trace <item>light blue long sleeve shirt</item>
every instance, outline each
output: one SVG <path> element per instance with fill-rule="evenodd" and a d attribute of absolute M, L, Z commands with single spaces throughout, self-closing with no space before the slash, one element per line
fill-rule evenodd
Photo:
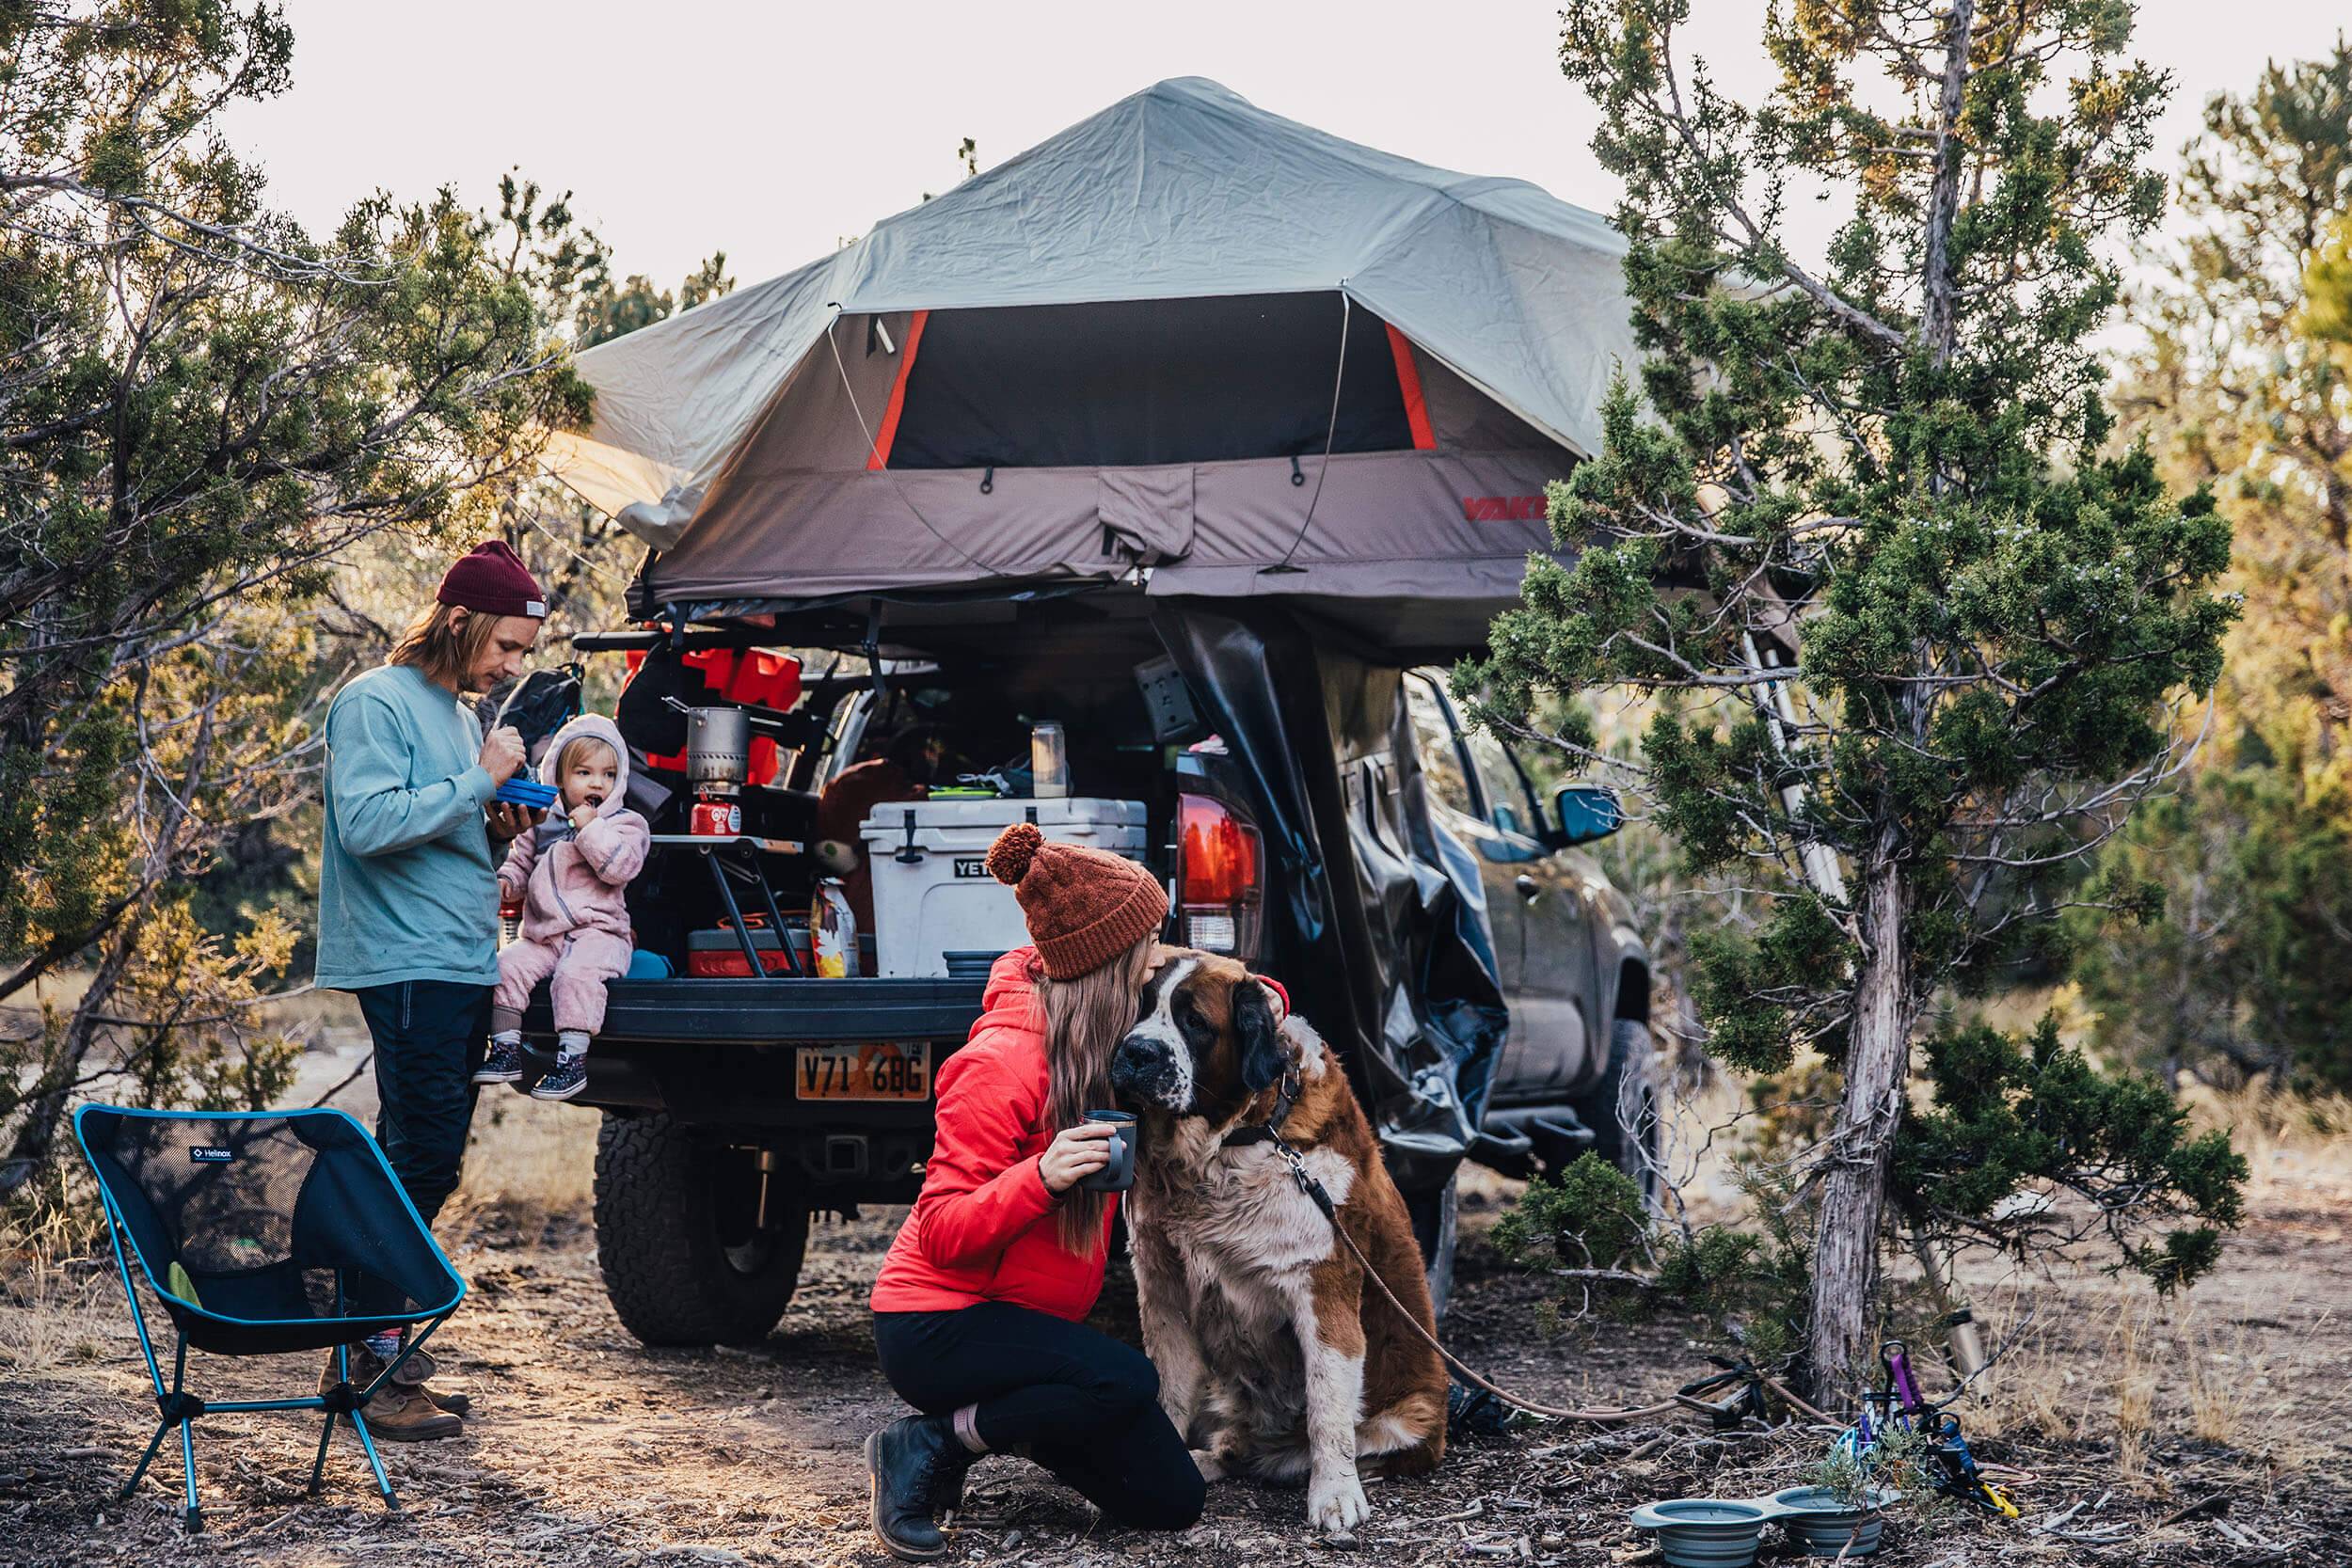
<path fill-rule="evenodd" d="M 334 697 L 326 722 L 326 762 L 316 985 L 344 991 L 418 979 L 489 985 L 497 982 L 497 884 L 485 812 L 497 788 L 477 757 L 484 738 L 479 720 L 453 694 L 408 666 L 386 665 L 356 676 Z"/>

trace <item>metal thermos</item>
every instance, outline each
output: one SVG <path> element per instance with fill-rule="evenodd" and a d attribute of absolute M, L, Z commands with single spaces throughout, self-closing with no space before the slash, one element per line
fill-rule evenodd
<path fill-rule="evenodd" d="M 1032 796 L 1038 799 L 1060 799 L 1069 797 L 1071 784 L 1065 733 L 1059 721 L 1038 721 L 1031 726 Z"/>

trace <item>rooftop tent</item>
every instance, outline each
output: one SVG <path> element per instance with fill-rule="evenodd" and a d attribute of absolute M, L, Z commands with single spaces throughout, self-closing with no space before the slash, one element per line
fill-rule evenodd
<path fill-rule="evenodd" d="M 1634 356 L 1618 272 L 1623 245 L 1602 221 L 1519 182 L 1462 177 L 1372 150 L 1265 113 L 1209 81 L 1181 78 L 1147 88 L 811 265 L 581 354 L 577 365 L 597 392 L 594 428 L 554 444 L 561 476 L 655 547 L 635 587 L 639 610 L 675 604 L 697 615 L 1055 584 L 1131 583 L 1154 595 L 1289 598 L 1359 633 L 1421 650 L 1478 641 L 1492 612 L 1515 596 L 1528 551 L 1547 547 L 1541 488 L 1597 445 L 1597 407 L 1613 371 Z"/>

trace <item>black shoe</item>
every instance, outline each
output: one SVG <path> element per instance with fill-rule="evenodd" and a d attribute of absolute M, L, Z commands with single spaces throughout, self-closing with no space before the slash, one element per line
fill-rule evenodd
<path fill-rule="evenodd" d="M 543 1101 L 564 1101 L 576 1095 L 584 1087 L 586 1077 L 584 1054 L 558 1057 L 556 1066 L 544 1074 L 529 1092 L 532 1098 Z"/>
<path fill-rule="evenodd" d="M 473 1073 L 471 1082 L 476 1085 L 492 1085 L 516 1082 L 524 1076 L 525 1068 L 522 1046 L 519 1041 L 505 1041 L 493 1039 L 484 1064 Z"/>
<path fill-rule="evenodd" d="M 968 1471 L 978 1456 L 963 1447 L 960 1439 L 954 1439 L 947 1453 L 940 1457 L 934 1474 L 930 1501 L 934 1516 L 960 1511 L 964 1483 Z"/>
<path fill-rule="evenodd" d="M 947 1545 L 931 1514 L 942 1468 L 962 1449 L 947 1418 L 909 1416 L 869 1435 L 865 1449 L 872 1485 L 871 1523 L 880 1544 L 891 1555 L 905 1561 L 928 1561 L 945 1555 Z"/>

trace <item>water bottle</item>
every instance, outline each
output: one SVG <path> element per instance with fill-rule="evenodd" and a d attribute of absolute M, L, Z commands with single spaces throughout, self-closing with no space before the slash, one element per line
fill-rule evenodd
<path fill-rule="evenodd" d="M 821 978 L 857 977 L 859 971 L 859 943 L 856 919 L 840 879 L 829 878 L 819 880 L 812 896 L 809 922 L 813 975 Z"/>

